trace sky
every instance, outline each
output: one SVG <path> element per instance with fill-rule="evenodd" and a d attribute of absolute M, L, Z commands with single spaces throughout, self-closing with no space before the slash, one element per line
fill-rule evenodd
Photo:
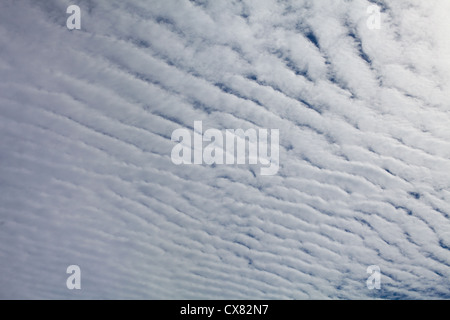
<path fill-rule="evenodd" d="M 185 0 L 65 1 L 2 0 L 0 4 L 0 299 L 450 299 L 450 37 L 450 1 L 409 0 L 297 0 L 189 1 Z M 194 135 L 194 121 L 201 121 L 204 129 L 279 130 L 279 168 L 275 175 L 261 175 L 256 164 L 175 164 L 171 158 L 174 130 L 185 128 Z M 68 290 L 66 283 L 69 265 L 80 266 L 81 289 Z M 78 5 L 81 13 L 80 29 L 67 29 L 68 6 Z M 369 289 L 367 267 L 380 266 L 380 289 Z M 379 29 L 370 24 L 373 14 L 370 8 L 379 8 Z"/>

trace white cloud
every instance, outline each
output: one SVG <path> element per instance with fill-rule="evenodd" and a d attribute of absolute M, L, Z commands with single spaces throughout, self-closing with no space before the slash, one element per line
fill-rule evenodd
<path fill-rule="evenodd" d="M 366 25 L 368 1 L 210 1 L 95 1 L 79 1 L 82 17 L 81 30 L 66 30 L 67 1 L 56 0 L 44 3 L 3 1 L 0 7 L 0 203 L 0 298 L 267 298 L 448 298 L 450 269 L 449 204 L 450 161 L 448 99 L 450 91 L 450 41 L 447 34 L 449 4 L 443 0 L 430 3 L 410 0 L 382 2 L 381 30 L 370 30 Z M 259 176 L 253 166 L 175 166 L 170 159 L 172 130 L 183 127 L 191 128 L 198 119 L 207 128 L 257 128 L 280 129 L 280 169 L 276 177 Z M 76 263 L 82 269 L 82 290 L 76 293 L 65 288 L 66 267 Z M 381 291 L 369 291 L 365 286 L 367 265 L 379 264 L 382 274 Z"/>

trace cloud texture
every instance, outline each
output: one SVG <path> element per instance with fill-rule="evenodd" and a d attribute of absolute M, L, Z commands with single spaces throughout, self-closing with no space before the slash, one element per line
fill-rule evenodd
<path fill-rule="evenodd" d="M 0 298 L 153 299 L 366 299 L 370 298 L 403 299 L 450 298 L 450 37 L 450 4 L 447 0 L 346 1 L 342 0 L 294 1 L 251 0 L 237 1 L 125 1 L 5 0 L 0 5 Z M 176 165 L 171 162 L 172 132 L 180 127 L 192 129 L 195 121 L 202 121 L 204 128 L 280 129 L 280 167 L 277 176 L 261 176 L 253 165 Z M 78 264 L 82 271 L 82 289 L 71 291 L 65 287 L 67 265 Z M 66 29 L 66 8 L 73 3 L 81 7 L 81 30 Z M 381 290 L 367 290 L 367 266 L 381 266 Z M 367 28 L 367 8 L 375 3 L 381 10 L 381 29 Z"/>

